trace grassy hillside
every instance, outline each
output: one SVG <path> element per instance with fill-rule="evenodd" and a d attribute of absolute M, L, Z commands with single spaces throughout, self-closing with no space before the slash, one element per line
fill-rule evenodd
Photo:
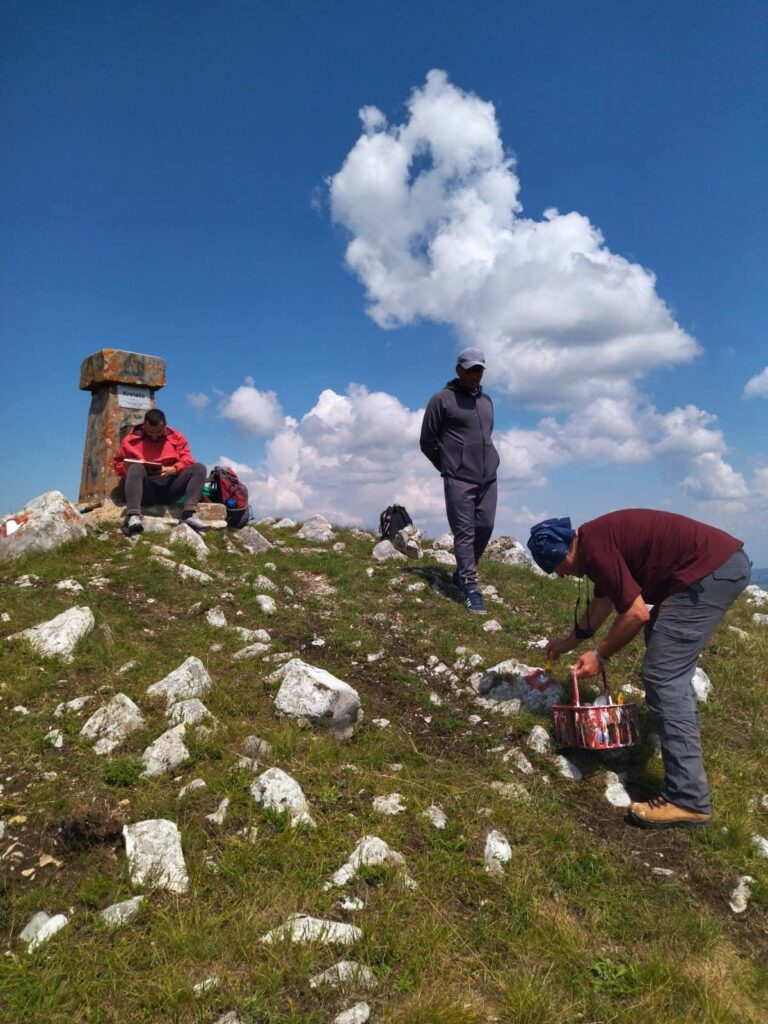
<path fill-rule="evenodd" d="M 459 687 L 449 685 L 458 646 L 482 656 L 484 668 L 510 657 L 541 663 L 530 641 L 568 628 L 576 585 L 485 561 L 481 573 L 504 600 L 488 607 L 503 631 L 484 632 L 483 620 L 429 589 L 409 590 L 423 563 L 373 564 L 370 541 L 340 530 L 344 552 L 321 549 L 267 526 L 262 533 L 285 544 L 259 555 L 235 554 L 226 536 L 209 534 L 211 584 L 187 583 L 148 556 L 156 534 L 133 547 L 114 529 L 55 552 L 0 566 L 2 637 L 77 605 L 89 605 L 98 623 L 67 665 L 36 656 L 24 642 L 3 642 L 0 693 L 0 868 L 4 885 L 0 916 L 0 1020 L 18 1022 L 212 1022 L 234 1009 L 245 1024 L 323 1024 L 360 998 L 370 1002 L 372 1022 L 467 1024 L 494 1021 L 528 1024 L 672 1024 L 743 1024 L 768 1020 L 768 863 L 751 842 L 753 832 L 768 836 L 766 689 L 768 631 L 752 628 L 750 607 L 740 602 L 726 620 L 749 631 L 747 640 L 722 626 L 702 658 L 715 689 L 702 714 L 706 763 L 715 798 L 716 822 L 708 831 L 649 833 L 629 827 L 603 796 L 605 770 L 626 771 L 628 791 L 640 798 L 657 792 L 662 766 L 649 741 L 619 763 L 592 752 L 576 758 L 586 777 L 577 783 L 561 777 L 551 756 L 528 753 L 535 772 L 523 775 L 503 753 L 520 746 L 537 721 L 552 731 L 548 716 L 497 716 L 474 705 L 468 670 L 457 670 Z M 104 928 L 97 911 L 132 895 L 121 831 L 123 824 L 162 816 L 178 823 L 191 883 L 188 895 L 150 894 L 137 918 L 114 932 Z M 351 741 L 276 716 L 273 653 L 291 652 L 351 683 L 360 693 L 366 716 Z M 162 708 L 144 692 L 191 654 L 202 659 L 215 685 L 204 699 L 218 725 L 205 734 L 186 729 L 191 761 L 173 775 L 141 780 L 141 753 L 167 726 Z M 318 827 L 291 829 L 285 818 L 265 811 L 250 797 L 253 769 L 237 766 L 244 738 L 255 733 L 273 746 L 257 771 L 278 765 L 300 782 Z M 355 912 L 338 908 L 339 892 L 323 888 L 364 835 L 378 835 L 403 855 L 418 888 L 406 890 L 391 869 L 367 868 L 343 891 L 365 905 Z M 138 703 L 147 724 L 109 757 L 100 757 L 78 733 L 89 714 L 119 691 Z M 259 938 L 297 911 L 359 925 L 364 938 L 348 951 L 322 946 L 262 945 Z M 379 984 L 371 992 L 311 990 L 308 979 L 345 956 L 371 967 Z M 233 632 L 206 624 L 204 611 L 220 604 L 230 624 L 269 630 L 271 653 L 245 662 L 231 659 L 244 642 Z M 37 910 L 68 915 L 69 925 L 31 955 L 17 938 Z M 484 871 L 483 848 L 491 828 L 504 832 L 514 852 L 502 878 Z M 614 682 L 638 682 L 640 644 L 612 661 Z M 742 873 L 755 878 L 748 910 L 738 917 L 727 907 L 730 893 Z M 277 613 L 261 612 L 252 582 L 262 573 L 276 584 Z M 407 809 L 393 818 L 376 813 L 371 801 L 397 790 Z M 58 703 L 93 694 L 82 711 L 53 718 Z M 440 831 L 421 815 L 432 803 L 443 807 L 449 823 Z M 222 826 L 206 819 L 226 796 L 232 803 Z M 68 577 L 84 585 L 82 594 L 62 592 L 53 584 Z M 519 782 L 527 793 L 509 797 L 492 782 Z M 182 784 L 203 778 L 208 787 L 178 799 Z M 192 986 L 215 975 L 221 983 L 198 996 Z M 65 741 L 57 750 L 45 736 L 55 726 Z M 13 584 L 20 575 L 40 577 L 30 588 Z"/>

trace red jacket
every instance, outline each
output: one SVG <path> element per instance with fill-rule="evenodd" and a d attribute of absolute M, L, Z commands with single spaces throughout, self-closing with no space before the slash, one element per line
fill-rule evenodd
<path fill-rule="evenodd" d="M 175 466 L 177 472 L 194 464 L 189 444 L 183 434 L 169 427 L 165 427 L 165 435 L 155 442 L 145 435 L 142 426 L 138 425 L 130 433 L 125 436 L 113 460 L 115 470 L 118 476 L 124 477 L 127 471 L 124 460 L 127 458 Z"/>

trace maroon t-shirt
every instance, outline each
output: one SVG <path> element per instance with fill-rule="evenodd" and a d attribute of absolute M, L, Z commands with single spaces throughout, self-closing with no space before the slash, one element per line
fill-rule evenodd
<path fill-rule="evenodd" d="M 684 589 L 718 568 L 743 546 L 741 541 L 718 529 L 681 515 L 649 509 L 628 509 L 607 514 L 584 524 L 578 530 L 580 555 L 586 574 L 595 584 L 595 597 L 609 597 L 619 613 L 625 612 L 640 594 L 646 603 L 657 604 L 667 597 Z"/>

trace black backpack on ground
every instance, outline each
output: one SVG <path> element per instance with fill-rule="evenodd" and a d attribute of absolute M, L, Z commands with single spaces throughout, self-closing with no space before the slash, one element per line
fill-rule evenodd
<path fill-rule="evenodd" d="M 211 470 L 208 479 L 208 495 L 211 501 L 225 504 L 227 527 L 237 529 L 244 527 L 252 518 L 251 511 L 248 500 L 249 496 L 247 488 L 239 479 L 234 471 L 228 467 L 216 466 Z"/>
<path fill-rule="evenodd" d="M 401 505 L 396 504 L 387 507 L 380 515 L 379 526 L 379 535 L 383 539 L 393 540 L 397 533 L 405 527 L 414 524 L 406 508 Z"/>

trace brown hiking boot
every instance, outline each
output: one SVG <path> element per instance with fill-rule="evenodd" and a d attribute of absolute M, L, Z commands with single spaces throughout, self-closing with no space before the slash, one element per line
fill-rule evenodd
<path fill-rule="evenodd" d="M 645 802 L 633 802 L 628 813 L 628 817 L 631 823 L 642 828 L 653 829 L 663 829 L 679 827 L 684 828 L 695 828 L 704 827 L 710 824 L 712 820 L 712 814 L 693 811 L 668 802 L 662 797 L 658 797 Z"/>

